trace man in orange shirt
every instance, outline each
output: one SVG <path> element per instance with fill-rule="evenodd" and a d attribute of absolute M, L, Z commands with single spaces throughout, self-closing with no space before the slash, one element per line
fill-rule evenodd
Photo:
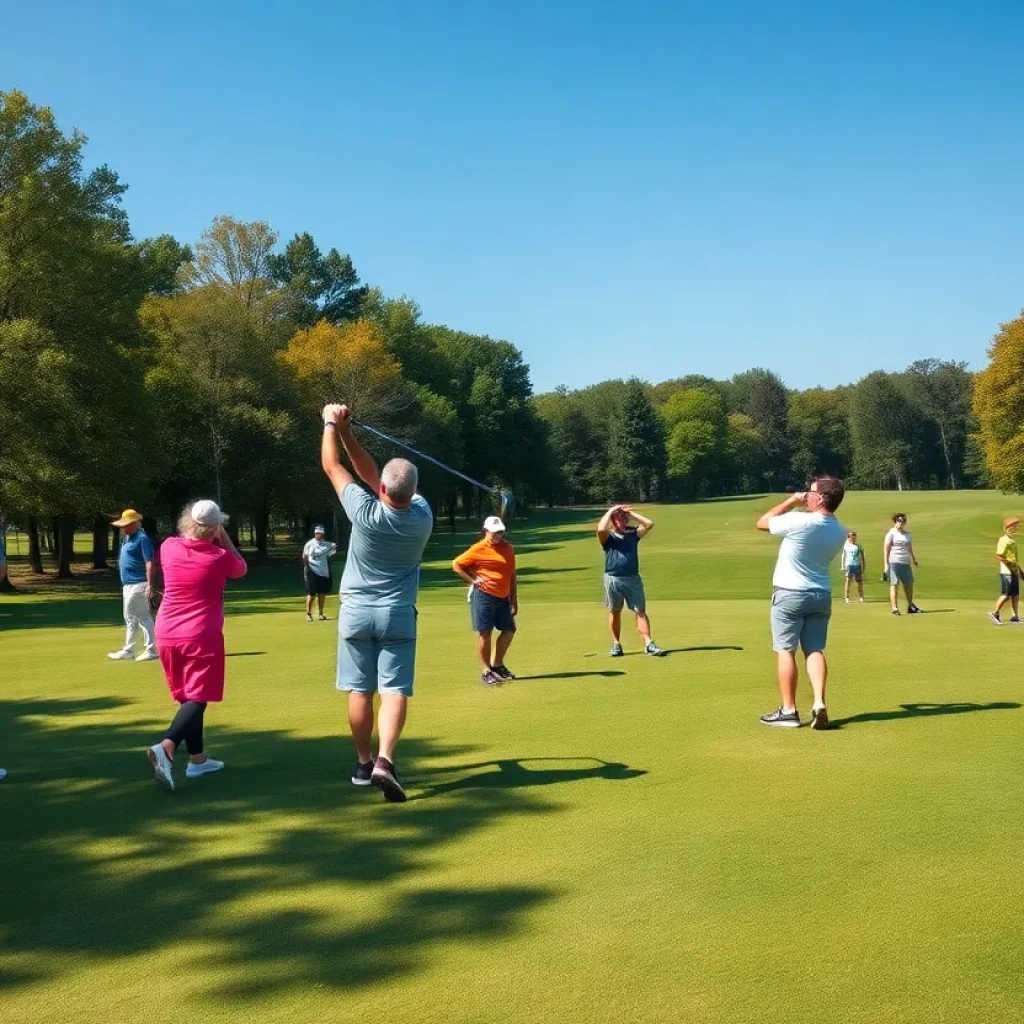
<path fill-rule="evenodd" d="M 453 561 L 453 571 L 470 585 L 470 608 L 472 629 L 478 634 L 477 649 L 483 670 L 481 680 L 485 685 L 496 686 L 516 677 L 505 665 L 505 657 L 516 632 L 515 617 L 518 613 L 518 604 L 514 548 L 504 537 L 506 526 L 498 516 L 491 516 L 484 521 L 484 537 Z M 495 629 L 499 630 L 492 659 L 492 636 Z"/>

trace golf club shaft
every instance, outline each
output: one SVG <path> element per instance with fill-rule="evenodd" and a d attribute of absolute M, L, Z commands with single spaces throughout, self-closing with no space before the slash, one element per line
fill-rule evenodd
<path fill-rule="evenodd" d="M 431 456 L 426 454 L 403 442 L 361 421 L 352 418 L 352 423 L 378 437 L 403 449 L 420 458 L 425 459 L 430 462 L 453 475 L 490 494 L 497 494 L 497 488 L 485 484 L 471 477 Z"/>

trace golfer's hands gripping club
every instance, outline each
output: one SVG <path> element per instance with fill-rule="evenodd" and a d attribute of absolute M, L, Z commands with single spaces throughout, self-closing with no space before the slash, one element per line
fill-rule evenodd
<path fill-rule="evenodd" d="M 339 403 L 326 404 L 323 410 L 323 420 L 325 423 L 334 422 L 339 430 L 346 431 L 351 431 L 352 427 L 351 416 L 351 411 L 347 405 Z"/>

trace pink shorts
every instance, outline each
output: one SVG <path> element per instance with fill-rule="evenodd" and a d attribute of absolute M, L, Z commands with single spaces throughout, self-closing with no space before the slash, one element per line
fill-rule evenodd
<path fill-rule="evenodd" d="M 225 656 L 223 635 L 219 634 L 216 638 L 204 638 L 203 642 L 169 643 L 158 641 L 159 655 L 172 698 L 180 704 L 186 701 L 209 702 L 219 702 L 223 700 L 225 680 Z"/>

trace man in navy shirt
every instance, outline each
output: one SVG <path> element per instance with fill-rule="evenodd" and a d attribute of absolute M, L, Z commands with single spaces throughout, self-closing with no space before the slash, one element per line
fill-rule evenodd
<path fill-rule="evenodd" d="M 597 527 L 597 536 L 605 552 L 604 588 L 613 642 L 610 654 L 614 657 L 622 656 L 621 633 L 621 614 L 624 604 L 635 613 L 637 628 L 645 642 L 645 653 L 651 656 L 660 656 L 664 653 L 652 640 L 650 621 L 647 615 L 644 587 L 639 573 L 638 544 L 654 527 L 653 521 L 632 511 L 628 506 L 614 505 L 606 512 Z M 630 519 L 635 519 L 640 527 L 630 526 Z"/>
<path fill-rule="evenodd" d="M 142 515 L 133 509 L 126 509 L 121 518 L 113 522 L 113 526 L 121 528 L 123 532 L 119 556 L 119 569 L 123 591 L 123 610 L 126 627 L 126 635 L 124 648 L 107 656 L 113 660 L 128 660 L 145 661 L 157 659 L 154 625 L 149 603 L 154 591 L 154 548 L 151 540 L 141 527 Z M 136 657 L 134 647 L 139 628 L 143 633 L 144 651 Z"/>

